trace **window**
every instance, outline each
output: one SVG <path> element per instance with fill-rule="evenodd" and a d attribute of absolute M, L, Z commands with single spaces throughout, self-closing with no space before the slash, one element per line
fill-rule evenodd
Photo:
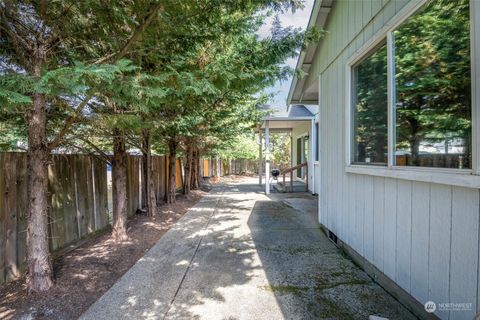
<path fill-rule="evenodd" d="M 469 0 L 437 1 L 430 2 L 393 32 L 395 76 L 396 138 L 395 164 L 401 166 L 411 166 L 457 168 L 471 168 L 471 111 L 470 44 Z"/>
<path fill-rule="evenodd" d="M 357 163 L 387 165 L 387 118 L 388 114 L 387 79 L 387 48 L 385 42 L 371 52 L 361 62 L 354 66 L 353 71 L 354 80 L 353 83 L 354 94 L 353 106 L 354 104 L 353 117 L 354 124 L 353 137 L 354 141 L 353 148 L 354 162 Z"/>
<path fill-rule="evenodd" d="M 469 0 L 431 0 L 394 29 L 387 32 L 388 37 L 351 65 L 352 141 L 351 159 L 352 164 L 367 164 L 388 165 L 390 151 L 390 166 L 405 166 L 455 168 L 457 169 L 472 168 L 472 115 Z M 389 114 L 392 120 L 389 128 Z M 388 136 L 390 130 L 392 137 Z M 388 147 L 389 137 L 391 142 Z"/>

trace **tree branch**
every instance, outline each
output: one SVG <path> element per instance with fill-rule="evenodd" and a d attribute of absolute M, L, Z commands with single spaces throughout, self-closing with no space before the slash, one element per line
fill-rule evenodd
<path fill-rule="evenodd" d="M 116 61 L 124 57 L 128 53 L 130 49 L 142 35 L 150 24 L 151 24 L 157 14 L 163 9 L 163 5 L 159 3 L 155 4 L 151 4 L 150 8 L 147 14 L 144 18 L 141 24 L 137 27 L 135 31 L 125 44 L 121 50 L 102 58 L 98 59 L 94 64 L 99 64 L 111 61 Z"/>
<path fill-rule="evenodd" d="M 79 116 L 81 116 L 82 113 L 84 109 L 90 100 L 93 96 L 93 94 L 89 93 L 82 101 L 78 106 L 75 111 L 71 116 L 67 118 L 63 127 L 52 141 L 48 143 L 48 147 L 50 150 L 55 148 L 60 144 L 63 137 L 67 134 L 71 127 L 76 121 Z"/>
<path fill-rule="evenodd" d="M 103 161 L 107 163 L 107 164 L 111 164 L 111 157 L 107 155 L 104 151 L 99 148 L 93 143 L 88 140 L 89 139 L 79 137 L 79 139 L 94 149 L 98 154 L 92 153 L 93 152 L 88 152 L 88 153 L 98 157 L 99 158 Z M 74 146 L 83 150 L 87 150 L 87 149 L 74 145 Z"/>
<path fill-rule="evenodd" d="M 99 64 L 107 62 L 115 62 L 124 57 L 128 53 L 130 49 L 141 36 L 145 31 L 147 27 L 151 24 L 157 14 L 162 10 L 163 10 L 163 6 L 159 3 L 155 4 L 152 4 L 148 13 L 145 17 L 143 21 L 137 28 L 120 51 L 116 53 L 98 60 L 92 64 Z M 83 110 L 93 96 L 93 93 L 89 92 L 87 95 L 77 108 L 75 113 L 70 116 L 66 121 L 64 126 L 54 139 L 53 141 L 48 144 L 49 149 L 53 149 L 60 144 L 62 139 L 68 132 L 77 119 L 81 114 Z"/>

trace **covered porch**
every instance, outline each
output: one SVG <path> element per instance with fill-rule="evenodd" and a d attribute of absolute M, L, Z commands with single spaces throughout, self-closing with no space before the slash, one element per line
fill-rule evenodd
<path fill-rule="evenodd" d="M 285 113 L 277 112 L 263 118 L 256 128 L 259 134 L 259 162 L 258 167 L 259 185 L 264 186 L 265 193 L 268 194 L 273 191 L 284 192 L 307 192 L 316 193 L 316 189 L 315 158 L 318 153 L 317 148 L 317 131 L 315 119 L 315 115 L 308 107 L 301 105 L 295 105 L 289 107 Z M 290 137 L 290 167 L 276 172 L 276 177 L 274 177 L 272 170 L 276 169 L 271 166 L 271 134 L 276 133 L 287 133 Z M 265 171 L 265 179 L 263 176 L 263 171 Z"/>

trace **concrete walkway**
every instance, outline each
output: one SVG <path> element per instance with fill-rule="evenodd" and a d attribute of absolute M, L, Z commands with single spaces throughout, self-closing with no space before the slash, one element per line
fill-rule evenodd
<path fill-rule="evenodd" d="M 316 217 L 317 199 L 307 194 L 272 194 L 269 198 L 261 192 L 256 179 L 248 179 L 239 183 L 217 186 L 182 218 L 159 242 L 83 315 L 81 319 L 283 319 L 368 319 L 369 315 L 376 315 L 394 319 L 414 319 L 414 317 L 339 251 L 319 229 Z"/>

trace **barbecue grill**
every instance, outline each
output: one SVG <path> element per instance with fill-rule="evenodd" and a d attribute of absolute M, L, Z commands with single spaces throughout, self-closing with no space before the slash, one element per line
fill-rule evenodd
<path fill-rule="evenodd" d="M 273 180 L 277 180 L 279 175 L 280 175 L 280 170 L 278 169 L 272 169 L 271 173 L 273 178 L 275 179 Z"/>

